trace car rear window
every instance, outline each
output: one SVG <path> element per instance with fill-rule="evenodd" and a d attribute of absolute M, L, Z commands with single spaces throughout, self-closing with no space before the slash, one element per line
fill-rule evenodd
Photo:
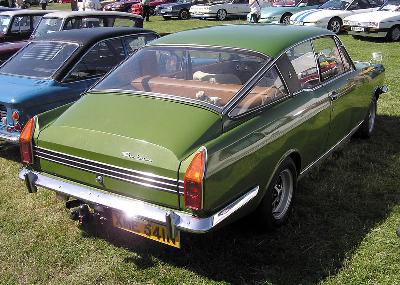
<path fill-rule="evenodd" d="M 40 37 L 41 36 L 61 30 L 62 22 L 63 24 L 63 19 L 59 18 L 42 18 L 34 32 L 32 36 L 32 38 Z"/>
<path fill-rule="evenodd" d="M 51 78 L 54 74 L 73 53 L 77 49 L 78 45 L 76 44 L 60 42 L 31 42 L 22 50 L 0 68 L 0 73 L 39 78 Z"/>
<path fill-rule="evenodd" d="M 222 108 L 269 59 L 262 55 L 247 51 L 218 48 L 173 47 L 162 46 L 158 47 L 148 47 L 140 50 L 99 83 L 94 90 L 117 90 L 170 95 L 208 103 Z"/>

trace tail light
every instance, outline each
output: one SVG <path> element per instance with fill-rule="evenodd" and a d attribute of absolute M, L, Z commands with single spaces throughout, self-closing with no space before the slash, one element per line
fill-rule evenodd
<path fill-rule="evenodd" d="M 205 168 L 207 156 L 206 149 L 202 148 L 196 153 L 191 162 L 185 174 L 184 179 L 184 199 L 185 207 L 190 209 L 197 210 L 201 210 L 203 205 L 203 187 Z"/>
<path fill-rule="evenodd" d="M 20 117 L 19 112 L 18 111 L 14 111 L 12 114 L 12 119 L 14 122 L 18 122 L 18 121 Z"/>
<path fill-rule="evenodd" d="M 33 164 L 33 153 L 32 140 L 35 128 L 36 119 L 35 118 L 37 117 L 34 117 L 30 119 L 29 120 L 24 127 L 20 135 L 19 141 L 21 156 L 22 163 L 29 164 Z"/>

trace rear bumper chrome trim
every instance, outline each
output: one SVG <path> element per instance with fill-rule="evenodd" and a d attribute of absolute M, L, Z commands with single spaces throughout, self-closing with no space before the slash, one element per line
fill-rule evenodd
<path fill-rule="evenodd" d="M 168 228 L 197 233 L 203 233 L 209 231 L 236 212 L 251 201 L 259 193 L 259 186 L 256 186 L 234 201 L 216 213 L 208 217 L 200 218 L 187 213 L 159 206 L 131 198 L 98 189 L 55 178 L 24 168 L 19 174 L 19 178 L 25 181 L 29 192 L 36 192 L 28 187 L 41 186 L 62 195 L 76 198 L 90 204 L 97 205 L 124 212 L 129 217 L 152 221 L 158 223 L 165 224 Z"/>

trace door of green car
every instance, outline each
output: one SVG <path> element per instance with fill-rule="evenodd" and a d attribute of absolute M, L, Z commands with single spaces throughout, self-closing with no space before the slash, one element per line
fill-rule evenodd
<path fill-rule="evenodd" d="M 319 91 L 324 96 L 329 96 L 331 103 L 331 121 L 329 134 L 326 147 L 327 150 L 335 145 L 348 135 L 353 127 L 354 127 L 351 120 L 352 116 L 352 107 L 354 104 L 354 87 L 350 78 L 352 71 L 351 67 L 346 59 L 342 57 L 337 46 L 336 40 L 331 35 L 313 40 L 314 51 L 317 57 L 317 60 L 322 86 Z"/>

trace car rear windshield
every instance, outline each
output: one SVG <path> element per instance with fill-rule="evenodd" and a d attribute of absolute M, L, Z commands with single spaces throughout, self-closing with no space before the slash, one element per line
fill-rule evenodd
<path fill-rule="evenodd" d="M 140 50 L 95 86 L 94 90 L 118 90 L 141 93 L 146 92 L 150 93 L 170 95 L 208 103 L 222 108 L 269 59 L 262 55 L 247 51 L 215 48 L 175 47 L 160 46 L 158 47 L 148 47 Z"/>
<path fill-rule="evenodd" d="M 10 25 L 11 18 L 12 17 L 8 16 L 1 15 L 0 18 L 0 32 L 6 33 L 8 29 L 9 23 Z"/>
<path fill-rule="evenodd" d="M 51 78 L 54 74 L 74 52 L 78 46 L 77 44 L 58 42 L 31 42 L 22 50 L 0 68 L 0 73 L 39 78 Z"/>

